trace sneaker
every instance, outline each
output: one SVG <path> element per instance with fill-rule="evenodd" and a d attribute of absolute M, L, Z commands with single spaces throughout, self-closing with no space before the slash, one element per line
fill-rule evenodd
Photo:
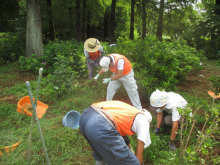
<path fill-rule="evenodd" d="M 160 128 L 156 128 L 153 132 L 154 134 L 159 135 L 160 133 Z"/>
<path fill-rule="evenodd" d="M 176 151 L 176 149 L 175 144 L 169 142 L 168 145 L 170 150 L 172 150 Z"/>

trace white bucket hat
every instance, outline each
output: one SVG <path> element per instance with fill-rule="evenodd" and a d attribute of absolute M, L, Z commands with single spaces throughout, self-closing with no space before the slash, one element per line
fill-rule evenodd
<path fill-rule="evenodd" d="M 109 70 L 110 58 L 108 57 L 103 57 L 100 61 L 100 65 L 105 73 L 106 72 Z"/>
<path fill-rule="evenodd" d="M 95 51 L 99 50 L 100 46 L 101 46 L 99 40 L 95 38 L 91 38 L 87 39 L 84 43 L 84 47 L 86 51 L 91 52 L 97 52 Z"/>
<path fill-rule="evenodd" d="M 151 94 L 150 98 L 150 102 L 151 106 L 156 107 L 161 107 L 165 105 L 165 103 L 166 105 L 168 101 L 168 97 L 167 92 L 163 91 L 161 91 L 157 89 L 156 91 Z"/>

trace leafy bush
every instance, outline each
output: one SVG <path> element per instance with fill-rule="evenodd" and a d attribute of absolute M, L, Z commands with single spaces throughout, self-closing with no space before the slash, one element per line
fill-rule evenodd
<path fill-rule="evenodd" d="M 144 88 L 142 89 L 148 93 L 152 93 L 156 88 L 163 88 L 167 90 L 173 90 L 176 88 L 175 86 L 179 81 L 185 77 L 186 73 L 190 71 L 194 68 L 195 69 L 200 69 L 200 64 L 199 66 L 200 61 L 203 57 L 202 53 L 197 51 L 193 48 L 187 45 L 184 40 L 178 41 L 175 40 L 171 42 L 159 42 L 155 36 L 148 36 L 145 40 L 139 39 L 134 41 L 130 40 L 123 40 L 118 42 L 117 45 L 118 53 L 126 56 L 132 62 L 135 73 L 136 78 L 138 79 L 138 83 Z"/>
<path fill-rule="evenodd" d="M 54 64 L 54 66 L 56 66 L 55 70 L 46 77 L 46 79 L 44 79 L 45 91 L 48 91 L 44 94 L 50 98 L 55 99 L 58 97 L 61 97 L 70 89 L 74 79 L 79 78 L 79 76 L 78 72 L 73 70 L 71 66 L 72 60 L 70 60 L 70 58 L 59 55 L 53 59 L 57 60 L 56 61 Z"/>
<path fill-rule="evenodd" d="M 206 12 L 202 13 L 201 12 L 201 16 L 196 26 L 191 28 L 193 30 L 190 30 L 190 29 L 184 32 L 182 37 L 186 40 L 190 46 L 194 47 L 199 50 L 204 50 L 205 54 L 205 56 L 209 59 L 213 59 L 220 60 L 219 47 L 220 47 L 219 42 L 220 44 L 219 30 L 220 32 L 220 16 L 215 13 L 215 10 L 207 10 Z"/>
<path fill-rule="evenodd" d="M 42 57 L 37 57 L 33 55 L 28 59 L 29 58 L 20 57 L 19 61 L 20 63 L 20 67 L 22 70 L 31 71 L 38 73 L 38 69 L 41 67 L 45 68 L 44 69 L 44 73 L 45 75 L 52 74 L 57 68 L 56 63 L 58 60 L 57 56 L 62 56 L 66 58 L 71 61 L 69 62 L 67 67 L 71 67 L 72 70 L 76 72 L 77 76 L 75 77 L 85 77 L 86 75 L 86 67 L 85 58 L 83 52 L 83 44 L 79 43 L 74 40 L 70 41 L 59 41 L 57 40 L 53 42 L 49 42 L 44 48 L 44 56 Z"/>
<path fill-rule="evenodd" d="M 24 55 L 24 51 L 25 46 L 23 42 L 21 42 L 19 38 L 17 36 L 10 33 L 3 33 L 1 34 L 0 35 L 0 65 L 5 64 L 16 61 L 19 57 L 20 56 Z"/>
<path fill-rule="evenodd" d="M 220 92 L 220 77 L 218 76 L 213 76 L 208 79 L 208 80 L 212 82 L 213 88 L 213 90 L 217 96 Z"/>
<path fill-rule="evenodd" d="M 36 55 L 32 54 L 30 58 L 25 58 L 24 56 L 20 56 L 19 59 L 20 69 L 23 71 L 30 71 L 36 73 L 38 73 L 39 68 L 44 67 L 43 63 L 41 63 L 39 59 Z"/>

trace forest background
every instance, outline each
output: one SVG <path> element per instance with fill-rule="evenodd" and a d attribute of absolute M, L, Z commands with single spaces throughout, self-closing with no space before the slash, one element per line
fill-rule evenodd
<path fill-rule="evenodd" d="M 28 92 L 23 81 L 8 87 L 8 76 L 11 71 L 19 70 L 24 77 L 29 79 L 32 86 L 36 86 L 36 78 L 40 66 L 44 68 L 40 94 L 40 100 L 50 105 L 50 109 L 41 120 L 41 124 L 50 159 L 52 164 L 92 164 L 91 151 L 82 135 L 76 130 L 64 129 L 60 121 L 67 111 L 74 109 L 80 112 L 94 102 L 105 100 L 106 87 L 99 81 L 88 80 L 87 75 L 86 60 L 83 53 L 83 44 L 86 39 L 93 37 L 100 40 L 106 55 L 113 53 L 123 54 L 132 62 L 142 103 L 146 109 L 149 105 L 149 96 L 156 89 L 164 89 L 168 91 L 177 91 L 179 83 L 184 82 L 188 74 L 196 74 L 203 69 L 203 64 L 207 61 L 214 60 L 213 65 L 219 66 L 220 60 L 219 46 L 220 42 L 220 0 L 129 0 L 50 0 L 11 0 L 1 2 L 0 9 L 0 37 L 1 93 L 1 102 L 0 108 L 1 120 L 1 146 L 14 144 L 20 136 L 23 142 L 17 150 L 9 155 L 1 156 L 1 162 L 7 164 L 14 163 L 23 164 L 27 159 L 27 139 L 29 131 L 29 124 L 24 124 L 24 122 L 30 123 L 30 119 L 15 112 L 16 104 L 12 104 L 2 101 L 10 95 L 16 96 L 12 99 L 19 101 Z M 145 164 L 166 164 L 171 162 L 175 164 L 184 163 L 206 164 L 210 163 L 215 164 L 219 163 L 219 130 L 218 126 L 219 104 L 218 100 L 199 99 L 194 96 L 182 93 L 189 103 L 194 113 L 193 117 L 185 121 L 184 129 L 181 129 L 177 154 L 166 149 L 167 135 L 157 137 L 152 135 L 152 146 L 144 152 Z M 33 146 L 33 164 L 42 164 L 45 160 L 40 141 L 35 139 Z M 209 78 L 213 92 L 219 93 L 220 82 L 219 71 Z M 115 98 L 130 103 L 125 91 L 121 89 Z M 129 137 L 135 149 L 136 142 L 135 137 Z M 155 119 L 152 125 L 152 130 L 155 125 Z M 186 115 L 187 109 L 181 113 Z M 37 130 L 34 130 L 35 136 L 37 136 Z M 195 122 L 198 127 L 195 131 Z M 114 43 L 117 46 L 109 46 Z"/>

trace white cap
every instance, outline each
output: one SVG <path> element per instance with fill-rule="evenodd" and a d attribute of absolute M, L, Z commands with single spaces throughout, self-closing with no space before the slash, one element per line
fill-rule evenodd
<path fill-rule="evenodd" d="M 106 72 L 109 70 L 110 58 L 108 57 L 103 57 L 100 61 L 100 65 L 105 73 Z"/>
<path fill-rule="evenodd" d="M 157 89 L 156 91 L 151 94 L 150 98 L 150 102 L 151 106 L 156 107 L 161 107 L 165 105 L 165 103 L 166 105 L 168 101 L 168 97 L 167 92 L 163 91 L 161 91 Z"/>

